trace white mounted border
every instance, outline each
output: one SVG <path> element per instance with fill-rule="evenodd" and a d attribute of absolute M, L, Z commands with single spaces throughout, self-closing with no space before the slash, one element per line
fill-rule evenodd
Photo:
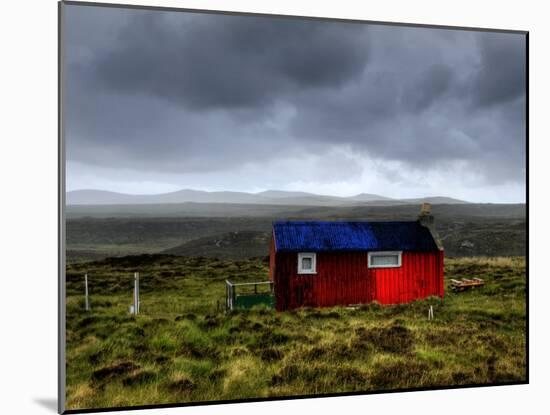
<path fill-rule="evenodd" d="M 312 252 L 307 253 L 306 252 L 302 253 L 298 253 L 298 274 L 316 274 L 316 253 L 310 253 Z M 310 269 L 304 269 L 302 265 L 303 265 L 303 261 L 302 260 L 306 258 L 310 258 L 311 260 L 312 268 Z"/>
<path fill-rule="evenodd" d="M 368 268 L 397 268 L 402 266 L 402 251 L 378 251 L 374 252 L 368 252 Z M 397 256 L 397 264 L 391 264 L 377 265 L 372 263 L 372 258 L 379 256 Z"/>

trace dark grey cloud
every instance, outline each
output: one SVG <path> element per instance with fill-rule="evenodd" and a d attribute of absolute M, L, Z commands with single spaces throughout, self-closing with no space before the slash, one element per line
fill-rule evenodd
<path fill-rule="evenodd" d="M 477 103 L 481 105 L 492 105 L 515 99 L 524 95 L 525 91 L 526 60 L 525 37 L 512 34 L 486 34 L 479 37 L 479 44 L 481 61 L 479 71 L 473 86 L 473 95 Z"/>
<path fill-rule="evenodd" d="M 434 178 L 448 177 L 451 182 L 460 171 L 474 174 L 473 184 L 481 189 L 507 185 L 525 186 L 525 36 L 516 34 L 428 29 L 243 16 L 209 15 L 92 7 L 68 6 L 66 20 L 66 111 L 68 159 L 90 169 L 125 169 L 124 177 L 164 177 L 174 183 L 185 175 L 197 182 L 188 187 L 201 187 L 201 178 L 216 176 L 215 185 L 235 189 L 235 171 L 259 172 L 245 178 L 246 189 L 300 183 L 317 179 L 321 184 L 357 188 L 372 168 L 398 189 L 410 177 L 427 172 Z"/>
<path fill-rule="evenodd" d="M 452 81 L 453 74 L 451 69 L 446 64 L 434 64 L 426 68 L 425 72 L 421 74 L 418 80 L 410 85 L 403 95 L 403 99 L 404 105 L 413 111 L 420 111 L 425 109 L 432 104 L 447 91 Z"/>
<path fill-rule="evenodd" d="M 142 93 L 168 99 L 196 109 L 246 107 L 254 107 L 271 103 L 279 97 L 295 89 L 334 88 L 350 82 L 361 75 L 367 61 L 367 46 L 364 40 L 365 26 L 282 19 L 217 15 L 197 16 L 185 16 L 181 19 L 161 13 L 141 13 L 122 28 L 113 47 L 106 50 L 90 70 L 109 88 L 129 93 Z"/>
<path fill-rule="evenodd" d="M 525 73 L 520 70 L 525 60 L 524 37 L 516 34 L 479 33 L 403 28 L 385 28 L 370 32 L 372 45 L 383 44 L 377 48 L 377 53 L 392 50 L 383 57 L 373 56 L 373 62 L 360 84 L 337 97 L 322 92 L 316 96 L 309 95 L 301 102 L 302 114 L 293 125 L 295 134 L 316 141 L 349 143 L 356 152 L 369 154 L 386 160 L 401 161 L 413 168 L 424 169 L 436 168 L 445 171 L 445 162 L 462 161 L 470 163 L 467 167 L 480 173 L 482 180 L 492 184 L 510 181 L 521 183 L 525 180 Z M 492 57 L 501 55 L 501 50 L 509 50 L 507 63 Z M 484 80 L 488 73 L 492 73 L 497 82 Z"/>

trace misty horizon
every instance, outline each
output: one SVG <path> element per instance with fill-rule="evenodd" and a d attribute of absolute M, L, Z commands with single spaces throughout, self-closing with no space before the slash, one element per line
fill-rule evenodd
<path fill-rule="evenodd" d="M 318 194 L 309 192 L 295 191 L 286 191 L 278 189 L 271 189 L 255 192 L 247 192 L 227 190 L 213 191 L 186 188 L 171 192 L 157 193 L 130 193 L 114 192 L 102 189 L 84 189 L 66 190 L 67 204 L 136 204 L 193 203 L 268 204 L 272 203 L 277 204 L 286 203 L 294 205 L 306 205 L 313 206 L 349 204 L 368 204 L 383 205 L 385 201 L 390 205 L 407 203 L 412 204 L 427 202 L 434 204 L 472 204 L 495 203 L 472 200 L 464 200 L 445 195 L 423 195 L 410 198 L 388 197 L 384 195 L 365 192 L 351 195 Z M 508 203 L 497 204 L 523 204 L 522 202 Z"/>
<path fill-rule="evenodd" d="M 340 197 L 344 198 L 357 196 L 367 194 L 390 198 L 389 196 L 370 192 L 364 192 L 349 194 L 333 194 L 309 192 L 301 190 L 270 189 L 266 189 L 251 191 L 244 190 L 222 189 L 211 190 L 196 188 L 179 188 L 175 190 L 163 192 L 159 192 L 135 193 L 116 191 L 108 189 L 96 188 L 80 188 L 76 189 L 67 189 L 65 193 L 84 191 L 96 191 L 116 193 L 131 195 L 160 195 L 170 193 L 175 193 L 183 191 L 190 191 L 210 193 L 243 193 L 254 194 L 256 195 L 268 192 L 276 192 L 299 193 L 309 194 L 319 196 Z M 438 196 L 453 198 L 453 196 L 441 194 L 443 195 L 418 195 L 417 198 Z M 397 199 L 405 199 L 405 197 L 390 197 Z"/>
<path fill-rule="evenodd" d="M 349 194 L 335 194 L 308 192 L 301 190 L 267 189 L 252 191 L 227 189 L 215 190 L 210 190 L 195 188 L 178 188 L 175 190 L 163 192 L 137 193 L 124 192 L 107 189 L 93 188 L 80 188 L 78 189 L 67 189 L 65 193 L 94 191 L 119 194 L 133 196 L 157 196 L 187 191 L 210 193 L 243 193 L 253 195 L 260 195 L 263 193 L 272 192 L 301 193 L 314 196 L 340 198 L 351 198 L 363 195 L 377 196 L 382 199 L 397 200 L 423 199 L 436 198 L 443 198 L 454 199 L 461 202 L 470 203 L 491 203 L 514 204 L 524 204 L 526 201 L 502 202 L 489 202 L 481 200 L 465 200 L 450 194 L 420 194 L 406 197 L 394 196 L 390 196 L 383 194 L 368 192 L 364 192 Z"/>

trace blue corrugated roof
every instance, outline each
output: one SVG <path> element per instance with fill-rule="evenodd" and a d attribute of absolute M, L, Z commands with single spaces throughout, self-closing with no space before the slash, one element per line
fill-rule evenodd
<path fill-rule="evenodd" d="M 282 252 L 312 251 L 316 252 L 327 251 L 356 251 L 379 250 L 426 251 L 438 250 L 429 230 L 417 222 L 376 222 L 320 221 L 278 221 L 273 223 L 276 250 Z"/>

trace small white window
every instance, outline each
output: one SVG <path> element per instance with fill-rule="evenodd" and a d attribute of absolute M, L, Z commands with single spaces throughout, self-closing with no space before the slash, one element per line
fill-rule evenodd
<path fill-rule="evenodd" d="M 316 274 L 316 253 L 298 253 L 298 274 Z"/>
<path fill-rule="evenodd" d="M 402 251 L 381 251 L 379 252 L 369 252 L 368 257 L 368 268 L 386 268 L 401 267 L 402 259 Z"/>

